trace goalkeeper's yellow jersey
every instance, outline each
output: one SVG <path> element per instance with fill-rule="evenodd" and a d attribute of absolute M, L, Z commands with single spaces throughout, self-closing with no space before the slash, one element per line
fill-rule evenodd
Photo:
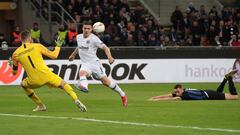
<path fill-rule="evenodd" d="M 34 80 L 40 80 L 45 78 L 49 72 L 52 72 L 47 66 L 44 61 L 42 55 L 44 55 L 50 58 L 55 59 L 57 58 L 60 51 L 60 47 L 55 47 L 55 50 L 53 51 L 48 50 L 48 49 L 41 44 L 37 43 L 25 43 L 15 50 L 15 51 L 12 56 L 14 66 L 17 66 L 19 62 L 23 67 L 29 78 L 29 79 Z"/>

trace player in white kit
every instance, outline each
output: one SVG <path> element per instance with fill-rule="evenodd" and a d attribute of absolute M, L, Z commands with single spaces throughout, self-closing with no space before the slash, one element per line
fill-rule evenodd
<path fill-rule="evenodd" d="M 108 87 L 117 92 L 121 97 L 123 106 L 127 107 L 128 101 L 127 97 L 126 95 L 119 86 L 108 78 L 100 61 L 96 54 L 98 48 L 102 49 L 105 53 L 107 57 L 110 64 L 114 63 L 114 59 L 111 54 L 110 50 L 96 35 L 92 33 L 92 24 L 89 22 L 85 22 L 82 27 L 83 33 L 77 35 L 77 42 L 78 46 L 74 51 L 69 57 L 69 61 L 73 61 L 74 60 L 77 53 L 78 53 L 81 60 L 81 66 L 79 74 L 80 78 L 80 80 L 78 84 L 77 83 L 77 88 L 84 92 L 88 92 L 88 82 L 87 77 L 92 75 L 100 79 L 103 84 Z"/>

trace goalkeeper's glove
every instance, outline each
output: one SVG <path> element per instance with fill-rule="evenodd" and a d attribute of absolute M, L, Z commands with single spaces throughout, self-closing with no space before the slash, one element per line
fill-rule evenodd
<path fill-rule="evenodd" d="M 59 37 L 55 40 L 55 43 L 57 47 L 61 47 L 63 45 L 64 41 L 64 40 Z"/>
<path fill-rule="evenodd" d="M 13 62 L 11 57 L 10 58 L 9 56 L 8 65 L 12 67 L 13 66 Z"/>

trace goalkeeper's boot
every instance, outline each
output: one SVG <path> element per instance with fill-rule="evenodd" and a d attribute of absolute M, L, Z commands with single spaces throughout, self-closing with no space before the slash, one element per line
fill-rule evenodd
<path fill-rule="evenodd" d="M 121 97 L 121 98 L 123 106 L 126 107 L 128 106 L 128 99 L 126 95 L 124 96 Z"/>
<path fill-rule="evenodd" d="M 88 93 L 89 92 L 88 88 L 87 88 L 83 86 L 78 84 L 74 84 L 75 88 L 76 88 L 81 91 L 85 93 Z"/>
<path fill-rule="evenodd" d="M 43 103 L 42 105 L 38 105 L 35 109 L 33 109 L 34 112 L 41 111 L 46 111 L 46 107 Z"/>
<path fill-rule="evenodd" d="M 82 112 L 86 112 L 87 110 L 86 106 L 78 100 L 76 100 L 75 103 L 80 110 Z"/>
<path fill-rule="evenodd" d="M 239 71 L 235 69 L 229 72 L 230 73 L 225 74 L 225 79 L 226 79 L 231 76 L 232 76 L 238 72 Z"/>

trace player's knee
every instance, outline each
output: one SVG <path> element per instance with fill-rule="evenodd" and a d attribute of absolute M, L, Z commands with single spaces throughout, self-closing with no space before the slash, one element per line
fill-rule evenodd
<path fill-rule="evenodd" d="M 81 77 L 85 76 L 85 77 L 89 76 L 88 72 L 83 70 L 82 69 L 79 73 L 80 78 Z"/>
<path fill-rule="evenodd" d="M 26 87 L 22 81 L 21 84 L 20 84 L 23 89 L 26 89 Z"/>
<path fill-rule="evenodd" d="M 107 85 L 107 82 L 104 80 L 102 80 L 102 84 L 105 85 Z"/>
<path fill-rule="evenodd" d="M 108 87 L 110 86 L 111 82 L 111 80 L 110 80 L 106 77 L 102 78 L 101 77 L 102 84 Z"/>
<path fill-rule="evenodd" d="M 28 97 L 31 98 L 34 94 L 34 92 L 33 92 L 29 94 Z"/>
<path fill-rule="evenodd" d="M 59 88 L 64 89 L 64 87 L 67 83 L 63 80 L 62 80 L 60 85 Z"/>
<path fill-rule="evenodd" d="M 103 85 L 108 86 L 110 85 L 110 81 L 108 79 L 105 79 L 101 80 L 103 84 Z"/>

